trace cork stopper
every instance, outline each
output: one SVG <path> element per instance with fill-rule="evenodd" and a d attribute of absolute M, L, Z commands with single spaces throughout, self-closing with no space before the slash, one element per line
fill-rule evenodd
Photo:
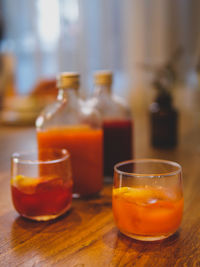
<path fill-rule="evenodd" d="M 94 83 L 97 85 L 106 85 L 110 86 L 112 85 L 113 75 L 111 71 L 104 70 L 102 71 L 96 71 L 94 74 Z"/>
<path fill-rule="evenodd" d="M 60 88 L 66 89 L 69 88 L 78 89 L 80 84 L 79 77 L 80 79 L 80 75 L 78 73 L 74 72 L 64 72 L 60 74 L 57 79 L 57 87 Z"/>

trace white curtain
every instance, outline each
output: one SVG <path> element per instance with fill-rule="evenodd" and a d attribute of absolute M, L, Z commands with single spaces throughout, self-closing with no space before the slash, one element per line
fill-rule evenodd
<path fill-rule="evenodd" d="M 144 70 L 143 65 L 160 65 L 168 60 L 177 46 L 182 45 L 184 53 L 181 60 L 179 70 L 180 78 L 184 78 L 190 69 L 194 68 L 200 54 L 199 45 L 200 0 L 123 0 L 28 0 L 3 0 L 4 17 L 6 28 L 5 38 L 1 46 L 2 51 L 13 51 L 17 59 L 16 68 L 17 86 L 20 93 L 28 93 L 39 78 L 55 76 L 59 71 L 80 71 L 82 78 L 82 93 L 87 95 L 91 91 L 92 85 L 92 74 L 95 69 L 112 69 L 115 74 L 115 82 L 114 86 L 117 93 L 122 94 L 127 94 L 130 88 L 134 90 L 134 85 L 142 83 L 148 76 L 148 71 Z"/>

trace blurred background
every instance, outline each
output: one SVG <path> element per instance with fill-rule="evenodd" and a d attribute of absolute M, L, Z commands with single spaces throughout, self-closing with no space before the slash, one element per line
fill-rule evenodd
<path fill-rule="evenodd" d="M 200 41 L 199 37 L 200 25 L 200 0 L 124 0 L 18 0 L 0 0 L 0 81 L 1 107 L 4 111 L 3 121 L 17 121 L 15 109 L 30 110 L 23 116 L 27 116 L 24 120 L 34 118 L 46 101 L 39 101 L 42 94 L 48 102 L 51 97 L 55 97 L 55 76 L 62 71 L 76 71 L 81 73 L 81 96 L 85 98 L 89 96 L 92 91 L 93 85 L 92 75 L 95 70 L 106 69 L 112 70 L 115 76 L 113 88 L 114 92 L 126 98 L 132 106 L 139 109 L 141 101 L 149 105 L 152 81 L 158 70 L 166 66 L 173 70 L 175 88 L 187 88 L 187 90 L 199 90 L 200 86 L 198 78 L 200 70 Z"/>

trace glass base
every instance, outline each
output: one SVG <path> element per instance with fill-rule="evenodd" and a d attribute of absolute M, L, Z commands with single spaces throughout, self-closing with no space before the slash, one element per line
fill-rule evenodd
<path fill-rule="evenodd" d="M 144 235 L 140 235 L 128 233 L 120 230 L 121 233 L 133 239 L 143 241 L 156 241 L 165 239 L 174 234 L 175 233 L 171 233 L 164 235 L 152 236 Z"/>
<path fill-rule="evenodd" d="M 55 219 L 67 212 L 71 207 L 71 204 L 69 205 L 63 210 L 59 213 L 57 214 L 49 215 L 33 216 L 29 216 L 22 214 L 20 215 L 28 219 L 30 219 L 36 221 L 47 221 Z"/>
<path fill-rule="evenodd" d="M 90 199 L 94 198 L 99 197 L 100 193 L 101 192 L 96 192 L 98 193 L 95 193 L 87 195 L 82 195 L 78 193 L 73 193 L 72 196 L 73 199 Z"/>
<path fill-rule="evenodd" d="M 81 198 L 81 195 L 77 193 L 73 193 L 72 196 L 72 198 L 76 199 Z"/>
<path fill-rule="evenodd" d="M 113 184 L 113 177 L 111 176 L 104 176 L 104 183 L 109 184 Z"/>

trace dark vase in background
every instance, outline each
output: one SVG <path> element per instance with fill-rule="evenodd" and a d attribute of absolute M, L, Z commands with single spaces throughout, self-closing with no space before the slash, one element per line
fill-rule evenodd
<path fill-rule="evenodd" d="M 166 92 L 163 92 L 159 93 L 155 100 L 156 101 L 152 103 L 150 107 L 150 116 L 151 138 L 151 143 L 154 147 L 159 148 L 172 148 L 176 146 L 178 141 L 178 111 L 173 107 L 172 102 L 172 98 L 170 94 Z"/>

